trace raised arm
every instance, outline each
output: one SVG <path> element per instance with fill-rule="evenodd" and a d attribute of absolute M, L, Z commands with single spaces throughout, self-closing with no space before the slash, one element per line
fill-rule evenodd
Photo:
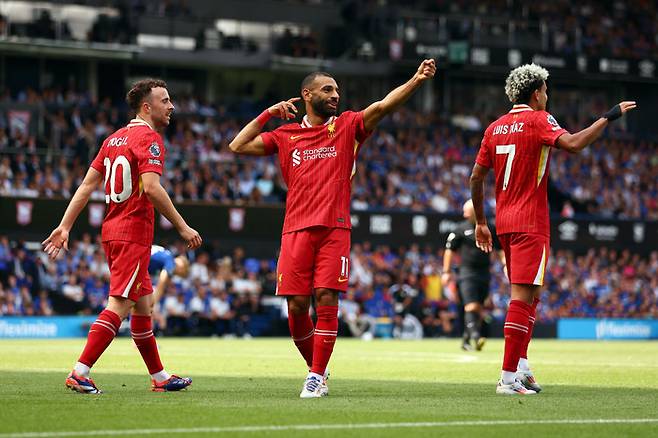
<path fill-rule="evenodd" d="M 473 169 L 470 179 L 471 199 L 472 199 L 476 220 L 476 246 L 484 252 L 488 253 L 492 252 L 493 242 L 492 236 L 487 224 L 486 217 L 484 214 L 484 181 L 489 169 L 488 168 L 476 163 Z"/>
<path fill-rule="evenodd" d="M 288 100 L 277 103 L 266 110 L 246 125 L 229 144 L 229 147 L 232 152 L 245 155 L 266 155 L 265 143 L 260 135 L 263 127 L 271 117 L 277 117 L 286 120 L 292 119 L 296 117 L 297 109 L 294 104 L 301 98 L 295 97 Z"/>
<path fill-rule="evenodd" d="M 42 244 L 46 253 L 51 259 L 55 259 L 62 247 L 68 250 L 68 243 L 69 233 L 76 219 L 87 204 L 92 193 L 102 181 L 102 174 L 97 170 L 92 167 L 90 167 L 81 184 L 76 191 L 67 208 L 59 225 Z"/>
<path fill-rule="evenodd" d="M 427 80 L 433 77 L 436 71 L 436 65 L 434 59 L 426 59 L 420 65 L 413 77 L 404 84 L 398 87 L 393 90 L 381 100 L 373 103 L 364 110 L 364 126 L 367 131 L 372 131 L 383 118 L 397 109 Z"/>
<path fill-rule="evenodd" d="M 598 138 L 602 133 L 608 123 L 615 120 L 636 107 L 636 101 L 624 101 L 615 106 L 590 126 L 574 134 L 566 133 L 562 134 L 556 141 L 556 145 L 560 148 L 572 153 L 579 152 Z"/>

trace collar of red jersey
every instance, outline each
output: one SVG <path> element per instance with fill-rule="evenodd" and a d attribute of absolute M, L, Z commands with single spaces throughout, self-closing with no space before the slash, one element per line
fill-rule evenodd
<path fill-rule="evenodd" d="M 142 126 L 146 126 L 153 130 L 155 129 L 147 122 L 143 119 L 138 116 L 137 117 L 131 120 L 127 126 L 128 127 Z"/>
<path fill-rule="evenodd" d="M 533 109 L 527 105 L 525 104 L 516 104 L 518 105 L 514 105 L 512 109 L 508 112 L 511 113 L 517 113 L 527 111 L 533 111 Z"/>
<path fill-rule="evenodd" d="M 313 127 L 313 126 L 308 119 L 308 115 L 305 115 L 302 120 L 303 121 L 299 124 L 302 128 L 306 128 Z M 327 120 L 323 125 L 324 126 L 328 125 L 333 122 L 337 118 L 334 116 L 330 116 Z"/>

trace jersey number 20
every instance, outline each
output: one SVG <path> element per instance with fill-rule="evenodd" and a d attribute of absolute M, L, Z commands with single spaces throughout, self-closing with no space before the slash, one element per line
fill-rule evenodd
<path fill-rule="evenodd" d="M 105 177 L 104 182 L 106 189 L 105 201 L 108 205 L 110 202 L 121 203 L 127 200 L 130 196 L 132 192 L 132 181 L 130 164 L 127 158 L 123 155 L 118 155 L 112 163 L 109 157 L 104 157 Z M 122 189 L 118 194 L 116 191 L 116 182 L 117 176 L 121 177 Z M 117 175 L 119 166 L 121 166 L 121 174 Z M 107 188 L 108 178 L 109 180 L 109 195 L 107 192 Z"/>

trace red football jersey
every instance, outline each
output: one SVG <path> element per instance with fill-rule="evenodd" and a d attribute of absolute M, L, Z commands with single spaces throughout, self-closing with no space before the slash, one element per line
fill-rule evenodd
<path fill-rule="evenodd" d="M 547 195 L 547 182 L 551 147 L 556 147 L 555 143 L 560 135 L 566 132 L 547 111 L 535 111 L 527 105 L 514 105 L 511 111 L 491 124 L 485 132 L 476 161 L 481 166 L 494 168 L 496 183 L 496 228 L 498 234 L 513 233 L 535 233 L 550 236 L 549 213 Z"/>
<path fill-rule="evenodd" d="M 364 127 L 363 112 L 346 111 L 337 117 L 331 117 L 324 125 L 311 126 L 306 116 L 301 123 L 286 124 L 273 131 L 261 134 L 268 154 L 278 153 L 282 174 L 288 188 L 283 234 L 314 226 L 351 228 L 350 211 L 351 181 L 356 169 L 356 157 L 360 146 L 369 134 Z"/>
<path fill-rule="evenodd" d="M 152 204 L 144 194 L 140 175 L 147 172 L 154 172 L 161 175 L 164 168 L 165 150 L 161 136 L 144 121 L 139 119 L 133 119 L 127 126 L 118 130 L 105 140 L 91 166 L 104 175 L 105 199 L 108 204 L 102 228 L 102 238 L 104 242 L 118 240 L 134 242 L 150 246 L 153 240 L 154 224 L 154 209 Z"/>

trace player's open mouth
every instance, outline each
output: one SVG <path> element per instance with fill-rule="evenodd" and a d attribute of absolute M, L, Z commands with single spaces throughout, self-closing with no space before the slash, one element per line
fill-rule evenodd
<path fill-rule="evenodd" d="M 329 108 L 333 109 L 337 109 L 337 103 L 332 102 L 328 102 L 327 105 Z"/>

